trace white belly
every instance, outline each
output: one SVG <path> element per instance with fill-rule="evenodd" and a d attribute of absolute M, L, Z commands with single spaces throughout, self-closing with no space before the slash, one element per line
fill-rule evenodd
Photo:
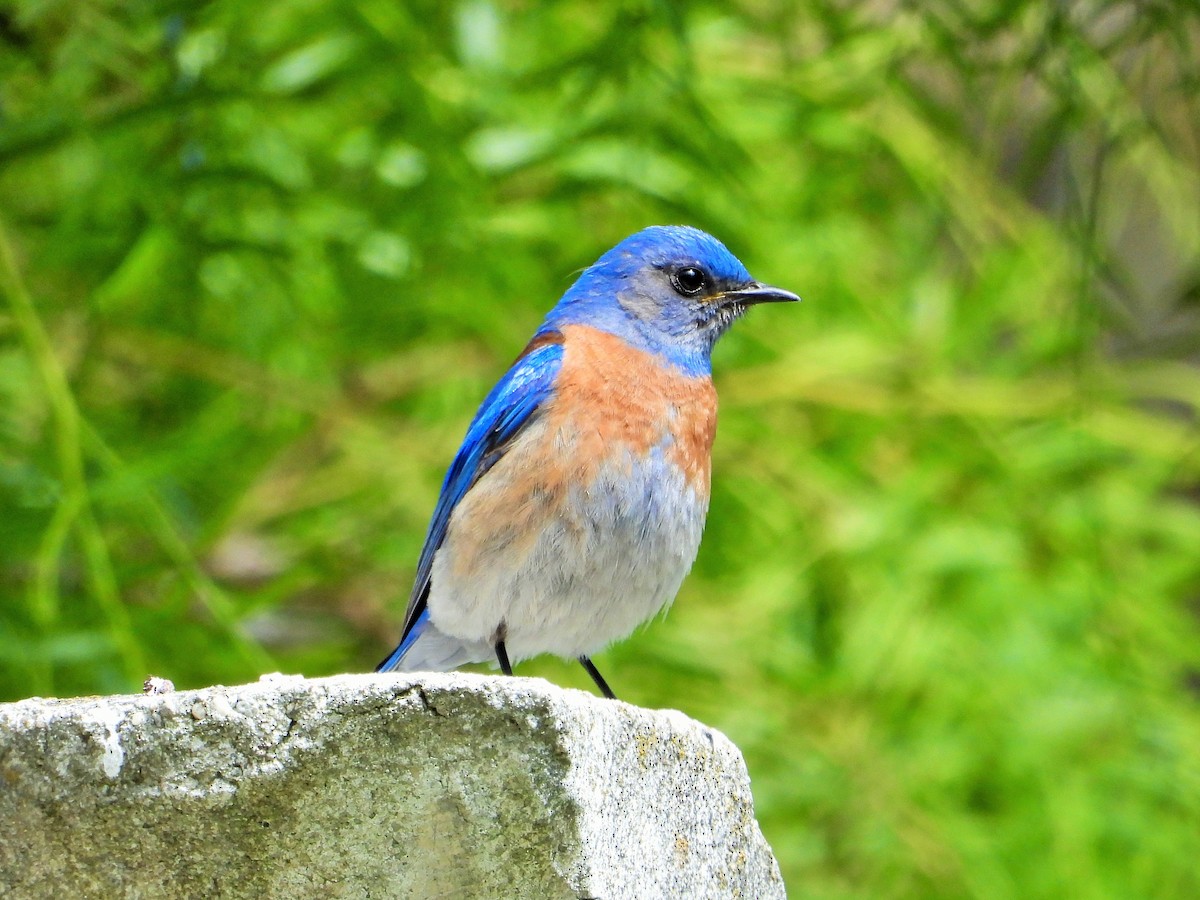
<path fill-rule="evenodd" d="M 540 480 L 518 464 L 522 453 L 513 453 L 473 488 L 452 516 L 446 539 L 434 558 L 428 606 L 432 623 L 443 633 L 466 642 L 492 644 L 501 625 L 508 654 L 513 661 L 547 652 L 566 657 L 590 655 L 626 635 L 671 603 L 696 556 L 707 511 L 707 490 L 701 496 L 660 448 L 639 459 L 626 452 L 600 466 L 588 487 L 555 487 L 551 479 Z M 478 519 L 506 519 L 481 537 Z"/>

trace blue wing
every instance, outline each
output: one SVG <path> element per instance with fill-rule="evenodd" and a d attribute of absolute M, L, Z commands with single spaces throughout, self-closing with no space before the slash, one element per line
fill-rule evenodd
<path fill-rule="evenodd" d="M 465 494 L 504 454 L 512 441 L 534 417 L 539 407 L 551 393 L 563 357 L 562 336 L 558 331 L 548 330 L 537 334 L 506 374 L 487 396 L 469 426 L 466 437 L 445 478 L 419 559 L 416 578 L 407 610 L 400 645 L 377 667 L 377 671 L 389 671 L 395 668 L 422 632 L 428 621 L 427 604 L 433 558 L 443 542 L 452 512 Z"/>

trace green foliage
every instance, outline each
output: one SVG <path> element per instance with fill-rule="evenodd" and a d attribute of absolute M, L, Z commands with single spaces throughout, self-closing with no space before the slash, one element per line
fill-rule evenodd
<path fill-rule="evenodd" d="M 315 674 L 367 669 L 391 647 L 441 476 L 478 401 L 577 270 L 625 234 L 654 222 L 688 221 L 720 235 L 759 277 L 801 292 L 801 307 L 758 309 L 717 350 L 722 406 L 709 528 L 699 561 L 670 616 L 605 654 L 600 664 L 624 699 L 682 709 L 728 732 L 747 754 L 763 826 L 798 897 L 1196 897 L 1200 812 L 1197 591 L 1200 587 L 1197 298 L 1200 294 L 1199 14 L 1190 3 L 793 3 L 687 4 L 299 2 L 93 3 L 25 0 L 0 9 L 0 695 L 130 691 L 150 672 L 187 686 L 252 679 L 271 668 Z M 523 671 L 586 687 L 578 667 L 541 659 Z"/>

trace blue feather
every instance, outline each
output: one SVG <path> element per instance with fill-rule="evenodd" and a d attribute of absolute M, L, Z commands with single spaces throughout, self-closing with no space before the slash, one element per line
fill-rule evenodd
<path fill-rule="evenodd" d="M 427 600 L 433 560 L 445 537 L 451 515 L 465 494 L 504 454 L 511 442 L 532 419 L 538 408 L 552 393 L 563 355 L 562 338 L 556 330 L 542 330 L 505 375 L 486 397 L 471 423 L 461 447 L 446 475 L 419 559 L 415 583 L 406 613 L 402 639 L 396 650 L 377 667 L 377 671 L 390 671 L 396 668 L 428 623 Z"/>

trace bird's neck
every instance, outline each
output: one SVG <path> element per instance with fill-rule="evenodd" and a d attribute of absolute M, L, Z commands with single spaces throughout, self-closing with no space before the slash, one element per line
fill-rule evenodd
<path fill-rule="evenodd" d="M 654 355 L 664 363 L 688 376 L 699 377 L 711 375 L 711 358 L 712 340 L 689 323 L 681 323 L 678 328 L 665 327 L 661 322 L 649 323 L 630 315 L 624 308 L 611 304 L 597 304 L 555 308 L 547 317 L 541 330 L 557 329 L 567 325 L 587 325 L 618 337 L 631 347 Z"/>

